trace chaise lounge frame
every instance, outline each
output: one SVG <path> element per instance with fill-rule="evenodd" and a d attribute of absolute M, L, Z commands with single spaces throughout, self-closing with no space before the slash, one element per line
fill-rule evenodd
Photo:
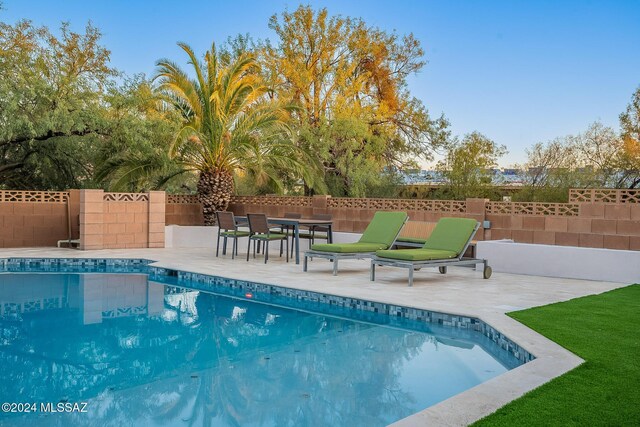
<path fill-rule="evenodd" d="M 375 254 L 375 252 L 332 252 L 308 250 L 304 252 L 303 271 L 307 273 L 308 265 L 308 258 L 320 258 L 327 259 L 333 262 L 333 267 L 332 272 L 333 276 L 337 276 L 338 268 L 338 260 L 357 259 L 371 259 Z M 403 224 L 400 227 L 392 243 L 387 247 L 392 247 L 400 234 L 404 225 L 409 219 L 408 215 L 404 220 Z"/>
<path fill-rule="evenodd" d="M 371 259 L 370 280 L 375 282 L 375 265 L 405 268 L 409 270 L 408 275 L 409 287 L 413 287 L 413 279 L 414 271 L 426 267 L 438 267 L 440 274 L 446 274 L 448 266 L 470 266 L 477 267 L 478 264 L 483 264 L 483 278 L 488 280 L 493 272 L 486 259 L 470 258 L 464 256 L 481 223 L 477 223 L 460 254 L 457 258 L 447 259 L 440 259 L 420 261 L 413 261 L 387 258 L 379 257 L 374 254 Z"/>

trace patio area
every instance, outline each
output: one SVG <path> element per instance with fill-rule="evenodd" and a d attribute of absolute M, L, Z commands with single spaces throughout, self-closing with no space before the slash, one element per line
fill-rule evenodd
<path fill-rule="evenodd" d="M 331 276 L 331 263 L 318 259 L 309 263 L 309 273 L 302 272 L 302 265 L 288 263 L 274 255 L 265 266 L 260 258 L 246 262 L 241 251 L 239 258 L 232 260 L 230 254 L 216 258 L 215 251 L 209 248 L 119 249 L 87 251 L 53 248 L 21 248 L 17 249 L 0 249 L 0 258 L 21 257 L 34 258 L 143 258 L 156 261 L 158 266 L 199 273 L 252 281 L 317 292 L 481 318 L 535 355 L 535 360 L 394 424 L 400 426 L 427 425 L 466 425 L 492 412 L 510 401 L 579 365 L 583 360 L 504 314 L 508 312 L 562 301 L 615 289 L 627 285 L 620 283 L 578 280 L 496 273 L 488 280 L 483 279 L 481 273 L 467 268 L 449 268 L 448 274 L 440 275 L 435 268 L 416 272 L 414 287 L 407 287 L 406 269 L 379 268 L 376 282 L 369 282 L 369 261 L 341 261 L 338 277 Z M 274 246 L 272 254 L 278 254 Z"/>

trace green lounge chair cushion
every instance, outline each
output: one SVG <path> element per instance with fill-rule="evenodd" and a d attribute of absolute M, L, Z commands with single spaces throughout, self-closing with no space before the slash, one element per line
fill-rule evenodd
<path fill-rule="evenodd" d="M 385 245 L 385 248 L 390 246 L 402 228 L 407 218 L 407 214 L 404 212 L 391 212 L 379 211 L 381 212 L 376 212 L 373 218 L 365 230 L 362 236 L 359 240 L 359 243 L 380 243 Z"/>
<path fill-rule="evenodd" d="M 235 231 L 231 230 L 229 231 L 221 232 L 220 234 L 223 236 L 231 237 L 235 236 L 236 237 L 244 237 L 249 235 L 249 232 L 245 231 L 237 230 Z"/>
<path fill-rule="evenodd" d="M 264 240 L 279 240 L 287 238 L 287 235 L 278 233 L 271 233 L 269 234 L 256 234 L 251 236 L 251 239 Z"/>
<path fill-rule="evenodd" d="M 388 248 L 388 246 L 380 243 L 368 243 L 359 242 L 355 243 L 346 243 L 324 244 L 313 244 L 311 248 L 314 251 L 334 253 L 365 253 L 374 252 L 378 250 Z"/>
<path fill-rule="evenodd" d="M 441 260 L 457 258 L 458 254 L 452 251 L 441 250 L 421 249 L 384 250 L 380 250 L 376 252 L 376 256 L 383 258 L 410 261 L 416 261 Z"/>
<path fill-rule="evenodd" d="M 407 218 L 406 212 L 376 212 L 372 220 L 367 227 L 359 241 L 355 243 L 325 244 L 315 244 L 310 248 L 314 251 L 332 253 L 369 253 L 390 247 L 403 226 Z"/>
<path fill-rule="evenodd" d="M 466 218 L 441 218 L 424 245 L 422 249 L 427 249 L 440 250 L 454 252 L 456 256 L 460 254 L 464 248 L 467 242 L 471 239 L 477 224 L 477 220 Z"/>
<path fill-rule="evenodd" d="M 427 239 L 418 238 L 404 237 L 398 237 L 396 241 L 396 243 L 403 243 L 401 242 L 407 243 L 411 243 L 422 244 L 426 243 Z"/>

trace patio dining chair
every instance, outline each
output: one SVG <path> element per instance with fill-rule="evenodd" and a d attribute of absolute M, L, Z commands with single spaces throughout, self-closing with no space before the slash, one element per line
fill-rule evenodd
<path fill-rule="evenodd" d="M 272 241 L 280 241 L 280 256 L 282 256 L 283 250 L 283 241 L 286 242 L 286 261 L 289 262 L 289 243 L 287 234 L 273 232 L 269 227 L 266 214 L 247 214 L 249 229 L 249 240 L 247 250 L 247 262 L 249 259 L 249 254 L 252 240 L 254 243 L 253 257 L 255 258 L 256 250 L 256 242 L 264 242 L 264 262 L 267 263 L 269 255 L 269 243 Z"/>
<path fill-rule="evenodd" d="M 218 211 L 215 213 L 218 226 L 218 230 L 216 252 L 216 258 L 219 254 L 220 238 L 223 237 L 223 255 L 226 255 L 227 241 L 228 238 L 233 239 L 232 254 L 232 260 L 237 254 L 237 239 L 243 237 L 249 236 L 249 232 L 238 229 L 233 212 Z"/>
<path fill-rule="evenodd" d="M 287 235 L 287 236 L 291 236 L 291 256 L 293 256 L 293 249 L 294 231 L 292 226 L 286 225 L 276 226 L 275 228 L 273 224 L 270 227 L 271 231 L 274 232 Z M 302 218 L 302 214 L 294 212 L 285 212 L 282 217 L 288 219 L 298 219 Z M 260 253 L 261 244 L 258 240 L 257 253 Z"/>

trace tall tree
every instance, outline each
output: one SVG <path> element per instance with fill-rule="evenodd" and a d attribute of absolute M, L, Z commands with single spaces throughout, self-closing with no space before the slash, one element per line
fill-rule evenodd
<path fill-rule="evenodd" d="M 461 141 L 456 140 L 452 141 L 445 158 L 437 164 L 436 169 L 442 174 L 446 183 L 442 194 L 454 199 L 464 199 L 468 197 L 489 197 L 493 186 L 494 168 L 498 166 L 498 161 L 507 151 L 506 147 L 498 144 L 478 132 L 465 135 Z"/>
<path fill-rule="evenodd" d="M 620 123 L 622 131 L 623 147 L 623 158 L 627 167 L 628 175 L 628 179 L 627 183 L 629 188 L 637 188 L 640 184 L 640 86 L 635 92 L 630 103 L 625 112 L 620 115 Z"/>
<path fill-rule="evenodd" d="M 567 138 L 557 138 L 546 143 L 536 143 L 531 148 L 526 149 L 527 159 L 526 163 L 520 166 L 520 173 L 523 178 L 523 188 L 513 196 L 514 200 L 519 201 L 568 202 L 568 188 L 590 186 L 590 179 L 585 174 L 583 169 L 577 169 L 579 156 L 574 145 L 567 143 Z"/>
<path fill-rule="evenodd" d="M 528 160 L 521 168 L 524 179 L 524 189 L 514 198 L 525 201 L 567 202 L 569 188 L 633 188 L 640 183 L 640 163 L 637 156 L 635 140 L 633 136 L 633 126 L 625 129 L 625 123 L 631 123 L 626 115 L 633 110 L 632 103 L 626 113 L 621 115 L 622 135 L 618 134 L 615 130 L 598 122 L 592 123 L 587 130 L 578 134 L 557 138 L 545 144 L 539 143 L 527 150 Z"/>
<path fill-rule="evenodd" d="M 629 172 L 624 155 L 624 149 L 623 142 L 618 133 L 613 128 L 605 126 L 599 122 L 593 122 L 586 131 L 574 136 L 568 137 L 567 143 L 574 146 L 577 152 L 577 162 L 574 166 L 582 169 L 583 173 L 589 175 L 593 186 L 620 188 L 625 187 L 629 178 Z"/>
<path fill-rule="evenodd" d="M 640 142 L 640 87 L 639 87 L 634 93 L 631 101 L 627 107 L 626 111 L 620 115 L 620 123 L 622 130 L 623 137 L 627 137 Z"/>
<path fill-rule="evenodd" d="M 366 25 L 362 20 L 329 15 L 325 8 L 316 12 L 309 6 L 301 6 L 293 12 L 271 17 L 269 26 L 279 38 L 276 45 L 266 45 L 263 51 L 264 73 L 273 90 L 272 95 L 295 103 L 300 108 L 292 115 L 307 137 L 297 139 L 300 145 L 325 154 L 322 158 L 327 178 L 345 182 L 353 181 L 353 177 L 339 165 L 344 160 L 341 156 L 347 153 L 362 157 L 361 165 L 377 172 L 390 165 L 403 166 L 416 156 L 429 159 L 435 147 L 441 146 L 448 138 L 447 123 L 444 117 L 432 120 L 422 102 L 411 96 L 407 88 L 407 77 L 420 71 L 424 65 L 423 52 L 418 41 L 411 35 L 400 37 Z M 349 131 L 350 138 L 341 137 L 330 141 L 323 137 L 325 129 L 346 121 L 353 124 L 352 128 L 359 128 L 354 121 L 359 121 L 367 128 L 366 132 L 359 132 L 359 141 L 354 145 L 353 132 Z M 343 148 L 336 141 L 341 139 L 348 142 L 350 149 Z"/>
<path fill-rule="evenodd" d="M 198 172 L 197 194 L 202 205 L 206 225 L 214 225 L 214 211 L 226 209 L 234 190 L 234 172 L 243 171 L 254 174 L 258 181 L 280 183 L 280 172 L 287 169 L 313 183 L 312 168 L 307 167 L 311 162 L 300 161 L 304 156 L 292 142 L 287 123 L 289 112 L 283 103 L 270 100 L 266 95 L 267 89 L 258 76 L 257 62 L 251 54 L 243 53 L 236 56 L 219 55 L 214 44 L 204 57 L 204 62 L 199 60 L 192 49 L 184 43 L 178 44 L 187 55 L 195 77 L 191 78 L 178 64 L 165 58 L 157 62 L 158 70 L 156 78 L 159 83 L 159 90 L 171 99 L 173 106 L 182 116 L 182 124 L 170 149 L 170 155 L 188 169 Z"/>
<path fill-rule="evenodd" d="M 330 194 L 334 196 L 361 197 L 379 197 L 383 195 L 394 195 L 400 183 L 395 169 L 391 168 L 381 170 L 381 154 L 385 149 L 387 142 L 383 135 L 376 135 L 366 123 L 356 118 L 340 117 L 330 122 L 323 120 L 320 126 L 313 128 L 304 125 L 298 128 L 297 140 L 305 145 L 309 145 L 317 156 L 322 159 L 331 159 L 331 163 L 325 162 L 325 180 Z"/>
<path fill-rule="evenodd" d="M 87 25 L 83 34 L 71 31 L 67 24 L 62 25 L 60 37 L 56 37 L 45 28 L 35 27 L 28 21 L 21 21 L 14 25 L 0 23 L 0 182 L 7 188 L 26 188 L 61 189 L 80 186 L 92 178 L 91 156 L 107 128 L 102 94 L 117 72 L 109 66 L 109 51 L 99 44 L 100 33 L 94 26 Z"/>

